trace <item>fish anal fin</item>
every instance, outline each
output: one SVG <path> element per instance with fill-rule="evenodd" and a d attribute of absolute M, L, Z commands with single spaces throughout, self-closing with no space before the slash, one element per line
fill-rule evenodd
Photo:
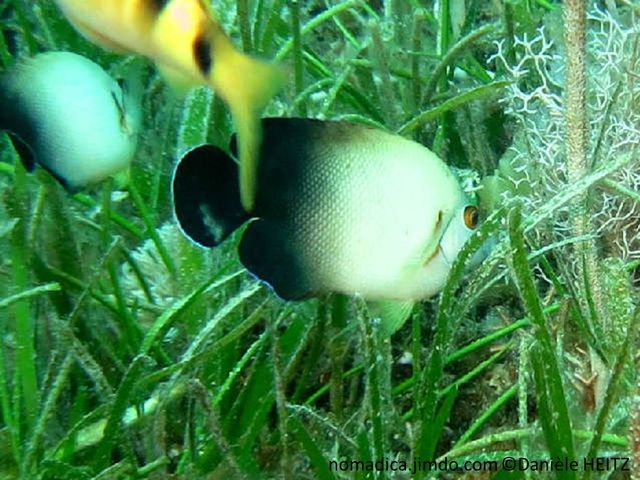
<path fill-rule="evenodd" d="M 301 300 L 314 296 L 316 291 L 313 287 L 300 263 L 299 259 L 292 247 L 291 242 L 287 241 L 285 232 L 280 228 L 260 219 L 256 219 L 249 224 L 243 235 L 239 248 L 240 260 L 249 271 L 272 288 L 279 297 L 285 300 Z"/>
<path fill-rule="evenodd" d="M 372 318 L 379 318 L 381 323 L 381 327 L 384 332 L 390 336 L 402 327 L 413 311 L 414 301 L 386 300 L 380 300 L 376 301 L 367 301 L 367 307 Z"/>

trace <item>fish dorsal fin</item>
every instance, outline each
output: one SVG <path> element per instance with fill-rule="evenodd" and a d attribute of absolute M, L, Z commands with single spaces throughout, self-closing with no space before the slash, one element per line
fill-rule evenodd
<path fill-rule="evenodd" d="M 385 300 L 371 301 L 367 302 L 367 307 L 372 318 L 380 318 L 382 331 L 390 336 L 402 327 L 411 314 L 414 306 L 414 301 Z"/>
<path fill-rule="evenodd" d="M 241 206 L 239 196 L 236 164 L 224 151 L 212 145 L 201 145 L 186 153 L 179 162 L 175 170 L 172 183 L 172 191 L 175 216 L 184 233 L 195 242 L 203 246 L 212 247 L 219 244 L 238 227 L 247 220 L 248 216 Z"/>

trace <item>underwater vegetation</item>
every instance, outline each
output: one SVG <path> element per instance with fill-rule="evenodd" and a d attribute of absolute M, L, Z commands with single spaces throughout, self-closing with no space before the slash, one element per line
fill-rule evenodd
<path fill-rule="evenodd" d="M 60 11 L 55 1 L 0 0 L 0 75 L 50 51 L 74 52 L 97 64 L 118 88 L 134 79 L 140 112 L 137 142 L 126 180 L 108 178 L 74 193 L 55 179 L 57 159 L 28 173 L 21 159 L 24 149 L 0 132 L 0 479 L 213 478 L 249 479 L 480 478 L 640 478 L 640 389 L 637 334 L 640 275 L 640 26 L 640 1 L 520 0 L 495 1 L 223 0 L 211 2 L 218 24 L 239 52 L 280 64 L 286 76 L 281 90 L 265 108 L 264 117 L 301 117 L 371 126 L 423 144 L 452 168 L 468 197 L 477 198 L 481 223 L 454 260 L 440 294 L 413 305 L 391 336 L 378 311 L 360 297 L 326 293 L 303 301 L 285 301 L 245 269 L 237 253 L 252 225 L 232 225 L 225 241 L 208 250 L 186 239 L 172 210 L 172 177 L 178 161 L 203 144 L 214 145 L 226 158 L 238 120 L 225 94 L 202 85 L 187 91 L 176 89 L 150 58 L 107 50 L 81 36 Z M 544 461 L 576 462 L 577 467 L 540 471 Z M 471 262 L 489 240 L 494 248 L 481 264 Z M 72 128 L 76 113 L 53 125 Z M 122 127 L 123 116 L 99 119 Z M 513 473 L 506 458 L 523 459 Z"/>

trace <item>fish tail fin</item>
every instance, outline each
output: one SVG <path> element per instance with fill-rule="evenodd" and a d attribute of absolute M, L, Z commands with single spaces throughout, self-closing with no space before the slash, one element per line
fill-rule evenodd
<path fill-rule="evenodd" d="M 183 232 L 194 242 L 207 247 L 213 247 L 218 245 L 249 218 L 241 204 L 238 183 L 238 169 L 233 159 L 215 145 L 201 145 L 187 152 L 180 160 L 175 169 L 172 182 L 172 193 L 175 216 Z"/>
<path fill-rule="evenodd" d="M 228 61 L 224 62 L 224 66 L 215 64 L 212 75 L 212 83 L 217 92 L 229 106 L 237 133 L 240 170 L 240 189 L 242 205 L 249 211 L 253 208 L 255 199 L 257 164 L 262 137 L 260 116 L 266 105 L 281 87 L 284 81 L 284 71 L 280 66 L 255 59 L 234 50 L 229 52 Z"/>

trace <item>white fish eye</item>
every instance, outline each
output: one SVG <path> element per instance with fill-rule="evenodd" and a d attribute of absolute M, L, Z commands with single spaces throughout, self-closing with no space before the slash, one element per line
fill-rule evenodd
<path fill-rule="evenodd" d="M 478 224 L 478 210 L 476 206 L 471 205 L 467 205 L 464 209 L 463 214 L 463 218 L 465 226 L 470 229 L 475 229 Z"/>

